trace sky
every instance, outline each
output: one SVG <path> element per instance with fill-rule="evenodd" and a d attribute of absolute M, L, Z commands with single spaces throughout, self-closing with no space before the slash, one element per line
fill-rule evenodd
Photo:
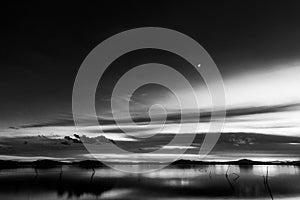
<path fill-rule="evenodd" d="M 216 157 L 220 159 L 235 159 L 246 153 L 257 159 L 267 154 L 270 159 L 280 159 L 287 156 L 297 160 L 300 156 L 291 152 L 299 152 L 300 125 L 300 94 L 297 89 L 300 84 L 300 16 L 298 9 L 300 5 L 297 1 L 283 2 L 263 1 L 229 1 L 223 2 L 215 1 L 192 2 L 188 3 L 168 1 L 164 2 L 113 1 L 112 3 L 81 3 L 63 4 L 37 3 L 5 4 L 1 9 L 0 19 L 2 28 L 0 35 L 1 44 L 0 64 L 1 68 L 0 83 L 0 136 L 6 139 L 0 140 L 0 155 L 5 156 L 20 156 L 24 151 L 27 156 L 36 156 L 32 149 L 17 147 L 18 141 L 39 141 L 43 144 L 38 138 L 27 138 L 42 135 L 60 143 L 64 136 L 71 136 L 76 133 L 72 116 L 72 94 L 73 84 L 80 65 L 91 50 L 108 37 L 129 29 L 143 27 L 163 27 L 181 32 L 191 37 L 204 47 L 213 59 L 223 77 L 226 96 L 227 117 L 223 132 L 231 137 L 221 140 L 220 148 L 234 156 L 221 155 L 220 151 L 212 152 L 210 160 Z M 121 132 L 112 119 L 110 104 L 112 90 L 120 77 L 135 66 L 151 62 L 161 63 L 172 67 L 185 76 L 201 97 L 199 101 L 201 118 L 199 123 L 199 111 L 190 105 L 191 95 L 186 87 L 179 87 L 174 93 L 183 95 L 187 106 L 181 109 L 190 117 L 183 124 L 183 130 L 178 132 L 180 114 L 177 101 L 173 93 L 166 88 L 158 85 L 146 85 L 135 91 L 133 95 L 125 94 L 112 100 L 124 107 L 130 102 L 130 112 L 137 124 L 133 126 L 129 125 L 122 109 L 118 110 L 118 117 L 123 118 L 122 127 L 137 136 L 147 136 L 159 131 L 163 141 L 174 134 L 189 134 L 194 124 L 199 124 L 199 135 L 207 133 L 210 120 L 211 98 L 203 79 L 187 61 L 172 53 L 160 50 L 145 49 L 127 53 L 112 63 L 101 78 L 96 95 L 96 111 L 105 132 L 104 136 L 118 142 L 126 148 L 126 143 L 143 142 Z M 159 103 L 167 110 L 168 116 L 166 123 L 161 130 L 162 118 L 160 110 L 153 110 L 154 124 L 150 127 L 144 124 L 149 122 L 149 107 Z M 97 127 L 89 125 L 87 116 L 87 125 L 79 128 L 89 137 L 99 137 Z M 78 157 L 86 155 L 85 151 L 74 153 L 72 147 L 68 147 L 71 153 L 61 157 Z M 262 144 L 268 140 L 273 141 L 271 149 L 266 150 Z M 152 149 L 159 146 L 155 138 L 150 143 Z M 232 148 L 238 146 L 242 153 Z M 265 136 L 270 139 L 260 139 Z"/>

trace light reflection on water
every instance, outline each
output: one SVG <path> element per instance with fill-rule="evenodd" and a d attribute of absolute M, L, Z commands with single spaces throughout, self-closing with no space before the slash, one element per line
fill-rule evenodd
<path fill-rule="evenodd" d="M 187 199 L 222 199 L 226 198 L 235 199 L 272 199 L 291 199 L 300 198 L 300 172 L 299 167 L 294 166 L 258 165 L 253 166 L 223 165 L 211 165 L 207 166 L 183 166 L 177 167 L 173 166 L 154 172 L 143 174 L 129 174 L 121 172 L 108 168 L 104 168 L 89 169 L 67 166 L 55 168 L 43 169 L 24 168 L 16 169 L 4 169 L 0 170 L 0 199 L 9 199 L 13 200 L 22 199 L 77 199 L 81 200 L 86 199 Z M 128 165 L 127 167 L 148 167 L 146 166 Z"/>

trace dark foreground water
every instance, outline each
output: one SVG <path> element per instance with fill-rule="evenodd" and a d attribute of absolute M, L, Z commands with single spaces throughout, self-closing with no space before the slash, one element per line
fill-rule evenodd
<path fill-rule="evenodd" d="M 264 165 L 249 166 L 225 165 L 212 165 L 208 166 L 175 166 L 163 169 L 155 172 L 144 174 L 128 174 L 120 172 L 107 168 L 87 169 L 69 166 L 45 169 L 22 168 L 16 169 L 4 169 L 0 170 L 0 199 L 6 200 L 25 199 L 41 199 L 45 200 L 64 199 L 169 199 L 275 199 L 300 199 L 300 168 L 293 166 L 278 166 L 272 165 L 268 166 Z M 142 167 L 140 166 L 128 166 L 131 167 Z"/>

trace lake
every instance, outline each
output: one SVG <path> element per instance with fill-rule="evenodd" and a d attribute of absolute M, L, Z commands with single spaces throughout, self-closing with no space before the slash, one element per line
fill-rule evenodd
<path fill-rule="evenodd" d="M 143 174 L 131 174 L 118 171 L 104 167 L 92 169 L 70 166 L 56 167 L 44 169 L 25 168 L 5 169 L 0 169 L 0 199 L 10 200 L 25 199 L 41 199 L 45 200 L 62 199 L 161 199 L 167 200 L 172 199 L 267 199 L 300 199 L 300 168 L 295 166 L 277 165 L 256 165 L 252 166 L 232 165 L 181 165 L 179 166 L 170 166 L 161 170 Z M 128 165 L 128 167 L 148 167 L 140 165 Z"/>

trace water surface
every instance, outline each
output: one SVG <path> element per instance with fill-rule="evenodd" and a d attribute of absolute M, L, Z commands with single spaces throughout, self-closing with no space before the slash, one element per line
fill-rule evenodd
<path fill-rule="evenodd" d="M 88 169 L 71 166 L 67 166 L 44 169 L 25 168 L 11 169 L 2 169 L 0 172 L 0 199 L 13 200 L 22 199 L 41 199 L 45 200 L 62 199 L 161 199 L 247 199 L 300 199 L 300 168 L 295 166 L 258 165 L 252 166 L 224 165 L 212 165 L 202 166 L 198 165 L 186 166 L 173 166 L 154 172 L 143 174 L 130 174 L 117 171 L 106 167 L 92 169 Z M 129 167 L 148 167 L 146 166 L 130 165 Z"/>

